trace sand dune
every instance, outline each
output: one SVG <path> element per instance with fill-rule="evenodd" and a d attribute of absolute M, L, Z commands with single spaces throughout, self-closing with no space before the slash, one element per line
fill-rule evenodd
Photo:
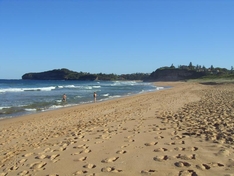
<path fill-rule="evenodd" d="M 230 176 L 234 175 L 234 84 L 207 84 L 176 82 L 159 82 L 155 85 L 164 86 L 172 86 L 172 88 L 103 102 L 99 102 L 30 115 L 17 118 L 0 121 L 0 176 L 22 175 L 56 176 L 87 175 L 91 176 L 105 175 L 136 176 L 146 175 L 169 176 L 203 176 L 217 175 Z"/>

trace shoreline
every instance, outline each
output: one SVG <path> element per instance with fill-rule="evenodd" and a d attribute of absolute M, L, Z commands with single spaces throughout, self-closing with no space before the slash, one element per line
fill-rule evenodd
<path fill-rule="evenodd" d="M 40 111 L 36 112 L 26 113 L 21 115 L 6 117 L 2 117 L 0 118 L 0 122 L 6 120 L 18 118 L 24 118 L 26 116 L 31 116 L 31 115 L 33 116 L 37 114 L 49 112 L 49 113 L 55 111 L 59 110 L 63 110 L 67 108 L 73 108 L 81 106 L 85 106 L 88 105 L 96 103 L 94 104 L 96 104 L 108 101 L 114 101 L 118 99 L 127 98 L 129 97 L 147 93 L 159 91 L 164 90 L 169 88 L 165 88 L 163 89 L 158 89 L 142 92 L 137 93 L 135 94 L 125 95 L 120 97 L 116 97 L 104 100 L 103 99 L 101 100 L 96 100 L 95 102 L 91 101 L 93 102 L 88 101 L 90 102 L 79 103 L 81 104 L 70 105 L 58 108 L 50 109 L 48 109 L 44 111 Z"/>
<path fill-rule="evenodd" d="M 205 85 L 192 82 L 155 82 L 159 86 L 170 86 L 174 88 L 139 94 L 106 101 L 93 103 L 38 113 L 0 121 L 0 175 L 76 175 L 108 175 L 112 174 L 123 175 L 157 175 L 161 176 L 172 175 L 232 175 L 234 171 L 234 149 L 232 141 L 234 137 L 230 136 L 234 118 L 234 108 L 233 104 L 234 89 L 232 85 Z M 221 131 L 224 136 L 219 136 Z"/>
<path fill-rule="evenodd" d="M 65 102 L 60 101 L 57 97 L 52 97 L 57 99 L 47 100 L 41 102 L 45 104 L 44 105 L 40 105 L 39 101 L 35 103 L 29 102 L 25 103 L 25 105 L 21 104 L 17 106 L 11 106 L 11 105 L 4 107 L 5 106 L 1 107 L 3 111 L 1 113 L 0 120 L 4 119 L 17 118 L 26 115 L 35 114 L 63 108 L 70 107 L 78 106 L 80 105 L 93 103 L 93 96 L 87 95 L 83 95 L 82 93 L 75 95 L 69 95 L 67 101 Z M 149 82 L 147 83 L 151 85 L 147 88 L 144 88 L 136 90 L 132 89 L 132 92 L 127 91 L 125 92 L 120 92 L 119 94 L 111 92 L 110 94 L 106 93 L 98 95 L 97 100 L 97 102 L 107 101 L 112 100 L 117 98 L 126 97 L 143 93 L 147 92 L 156 91 L 159 89 L 153 85 L 155 84 L 153 84 Z M 45 85 L 41 85 L 40 89 L 42 89 L 46 87 L 51 90 L 51 85 Z M 95 90 L 97 86 L 91 85 L 86 85 L 86 87 L 88 86 Z M 139 80 L 137 81 L 133 81 L 134 83 L 136 82 L 140 82 Z M 105 85 L 101 85 L 99 86 L 105 87 Z M 65 88 L 68 85 L 64 85 Z M 82 86 L 80 85 L 75 85 L 76 86 Z M 80 97 L 78 98 L 73 98 L 75 97 Z M 126 81 L 124 82 L 128 82 L 130 81 Z M 123 82 L 125 81 L 120 81 Z M 85 87 L 84 90 L 86 89 Z M 100 92 L 102 91 L 101 89 Z"/>
<path fill-rule="evenodd" d="M 165 86 L 165 88 L 161 89 L 157 89 L 144 92 L 140 92 L 136 94 L 126 95 L 120 97 L 110 98 L 112 99 L 102 100 L 100 101 L 96 100 L 96 102 L 89 102 L 77 104 L 76 105 L 66 106 L 60 108 L 52 109 L 48 109 L 48 110 L 31 113 L 21 115 L 17 116 L 7 117 L 0 118 L 0 125 L 2 121 L 13 120 L 13 121 L 17 119 L 20 120 L 20 119 L 24 119 L 31 118 L 31 117 L 36 118 L 33 116 L 37 116 L 46 115 L 46 113 L 50 113 L 48 114 L 58 111 L 64 112 L 62 111 L 67 110 L 71 110 L 75 108 L 82 108 L 87 106 L 91 106 L 97 104 L 106 103 L 123 99 L 133 97 L 131 96 L 136 96 L 144 94 L 153 93 L 153 92 L 162 91 L 172 87 L 172 86 L 167 85 L 169 86 Z M 163 85 L 160 86 L 160 87 L 161 88 Z M 153 84 L 156 85 L 156 84 L 157 83 Z M 160 81 L 159 84 L 161 83 Z"/>

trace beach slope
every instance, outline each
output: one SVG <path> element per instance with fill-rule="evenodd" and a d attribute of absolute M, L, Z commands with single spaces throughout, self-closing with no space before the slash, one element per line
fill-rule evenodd
<path fill-rule="evenodd" d="M 204 84 L 185 82 L 156 82 L 156 86 L 173 86 L 168 89 L 131 96 L 103 102 L 99 102 L 30 115 L 0 121 L 0 176 L 28 175 L 51 176 L 92 175 L 92 176 L 105 175 L 137 176 L 144 175 L 171 176 L 189 176 L 204 175 L 231 176 L 234 172 L 234 124 L 234 87 L 232 83 L 214 84 Z"/>

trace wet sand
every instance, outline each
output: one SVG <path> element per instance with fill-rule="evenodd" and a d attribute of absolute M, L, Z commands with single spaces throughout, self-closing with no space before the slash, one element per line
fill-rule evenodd
<path fill-rule="evenodd" d="M 157 86 L 171 86 L 173 88 L 131 96 L 103 102 L 99 102 L 67 108 L 19 117 L 0 121 L 0 176 L 31 175 L 46 176 L 62 176 L 83 175 L 98 176 L 106 175 L 135 176 L 146 175 L 169 176 L 211 176 L 234 176 L 234 83 L 210 84 L 202 84 L 191 82 L 156 82 Z"/>

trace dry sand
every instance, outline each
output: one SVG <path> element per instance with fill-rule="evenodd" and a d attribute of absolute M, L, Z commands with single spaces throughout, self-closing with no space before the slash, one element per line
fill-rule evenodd
<path fill-rule="evenodd" d="M 82 175 L 99 176 L 106 175 L 135 176 L 142 175 L 173 176 L 214 176 L 232 176 L 234 172 L 234 84 L 208 84 L 173 82 L 159 82 L 155 85 L 164 86 L 171 85 L 173 88 L 118 99 L 109 101 L 84 105 L 36 114 L 0 121 L 0 176 L 30 175 L 49 176 L 63 176 Z"/>

